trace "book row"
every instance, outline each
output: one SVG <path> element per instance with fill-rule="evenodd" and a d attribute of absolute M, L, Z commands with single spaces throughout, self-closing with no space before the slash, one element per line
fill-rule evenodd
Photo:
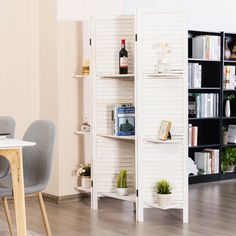
<path fill-rule="evenodd" d="M 219 94 L 215 93 L 206 93 L 196 94 L 192 93 L 194 94 L 189 94 L 189 105 L 188 110 L 189 114 L 189 118 L 201 118 L 214 117 L 218 117 L 219 113 Z"/>
<path fill-rule="evenodd" d="M 200 152 L 195 152 L 194 155 L 195 163 L 197 167 L 198 171 L 198 174 L 201 175 L 212 174 L 219 173 L 219 149 L 204 149 L 204 151 Z"/>
<path fill-rule="evenodd" d="M 201 35 L 202 36 L 197 36 L 193 38 L 192 39 L 192 54 L 193 58 L 199 59 L 214 60 L 220 60 L 220 38 L 219 36 Z"/>
<path fill-rule="evenodd" d="M 223 83 L 224 89 L 235 89 L 236 87 L 236 81 L 235 70 L 235 66 L 224 66 L 224 72 Z"/>
<path fill-rule="evenodd" d="M 202 84 L 202 66 L 198 63 L 189 63 L 188 66 L 188 88 L 201 88 Z"/>

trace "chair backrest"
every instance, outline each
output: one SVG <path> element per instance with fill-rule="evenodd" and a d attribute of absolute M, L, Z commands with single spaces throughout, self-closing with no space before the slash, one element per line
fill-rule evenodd
<path fill-rule="evenodd" d="M 25 185 L 28 186 L 32 186 L 36 184 L 40 184 L 44 190 L 48 183 L 51 172 L 52 166 L 52 158 L 53 150 L 55 135 L 55 128 L 54 124 L 50 121 L 46 120 L 37 120 L 32 123 L 26 131 L 23 140 L 27 141 L 31 141 L 36 143 L 36 145 L 31 147 L 23 148 L 24 177 Z"/>
<path fill-rule="evenodd" d="M 10 138 L 14 138 L 15 136 L 15 122 L 14 118 L 7 116 L 0 116 L 0 133 L 11 133 L 6 137 Z M 9 163 L 5 158 L 1 157 L 0 158 L 0 178 L 2 178 L 6 176 L 9 172 Z"/>

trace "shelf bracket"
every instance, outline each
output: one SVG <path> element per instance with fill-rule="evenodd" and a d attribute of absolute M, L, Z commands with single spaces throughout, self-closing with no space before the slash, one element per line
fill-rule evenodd
<path fill-rule="evenodd" d="M 140 196 L 138 194 L 138 190 L 136 190 L 136 197 Z"/>
<path fill-rule="evenodd" d="M 92 44 L 92 39 L 90 37 L 89 42 L 90 47 Z"/>
<path fill-rule="evenodd" d="M 135 40 L 137 43 L 138 38 L 137 34 L 135 34 Z"/>

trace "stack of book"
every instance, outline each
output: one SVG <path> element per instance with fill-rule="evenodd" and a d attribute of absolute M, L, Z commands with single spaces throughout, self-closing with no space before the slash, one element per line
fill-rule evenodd
<path fill-rule="evenodd" d="M 214 60 L 220 60 L 220 38 L 219 36 L 201 35 L 202 36 L 197 36 L 192 39 L 192 54 L 193 58 L 199 59 Z"/>
<path fill-rule="evenodd" d="M 235 70 L 235 66 L 224 66 L 224 75 L 223 79 L 224 89 L 235 89 L 236 87 L 236 81 Z"/>
<path fill-rule="evenodd" d="M 204 151 L 200 152 L 196 152 L 194 153 L 195 163 L 197 166 L 198 170 L 198 174 L 201 175 L 212 174 L 219 173 L 219 149 L 204 149 Z"/>
<path fill-rule="evenodd" d="M 189 147 L 193 147 L 198 145 L 198 126 L 192 126 L 192 124 L 189 124 L 189 136 L 188 134 L 189 138 L 188 136 L 189 143 Z"/>
<path fill-rule="evenodd" d="M 189 63 L 188 66 L 188 87 L 191 88 L 201 88 L 202 72 L 202 66 L 198 63 Z"/>
<path fill-rule="evenodd" d="M 219 113 L 219 94 L 213 93 L 202 93 L 200 94 L 189 94 L 189 117 L 192 118 L 201 118 L 218 117 Z"/>
<path fill-rule="evenodd" d="M 113 104 L 112 107 L 112 134 L 118 136 L 130 136 L 135 135 L 135 108 L 133 104 L 131 103 L 121 103 L 117 104 Z"/>

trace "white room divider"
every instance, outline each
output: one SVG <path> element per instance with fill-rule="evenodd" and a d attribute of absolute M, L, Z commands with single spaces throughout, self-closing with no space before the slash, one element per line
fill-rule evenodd
<path fill-rule="evenodd" d="M 92 173 L 92 208 L 97 210 L 99 197 L 111 197 L 136 203 L 136 219 L 143 222 L 144 208 L 149 207 L 161 208 L 155 202 L 156 195 L 154 191 L 155 182 L 163 178 L 168 179 L 174 187 L 171 208 L 183 209 L 183 221 L 188 222 L 188 179 L 186 163 L 187 159 L 187 79 L 185 78 L 187 61 L 187 32 L 185 28 L 183 15 L 179 13 L 166 13 L 145 10 L 138 12 L 136 16 L 117 16 L 93 17 L 91 21 L 91 48 L 90 52 L 91 64 L 91 113 Z M 135 103 L 135 110 L 136 136 L 113 136 L 112 131 L 112 107 L 113 103 Z M 120 42 L 122 38 L 126 39 L 129 67 L 129 75 L 119 75 L 119 58 Z M 160 47 L 163 42 L 168 43 L 171 51 L 167 58 L 170 70 L 166 73 L 158 73 L 157 69 Z M 117 196 L 116 191 L 116 177 L 121 169 L 127 169 L 129 196 Z M 171 131 L 172 139 L 164 142 L 157 138 L 162 119 L 172 121 L 172 127 Z"/>

